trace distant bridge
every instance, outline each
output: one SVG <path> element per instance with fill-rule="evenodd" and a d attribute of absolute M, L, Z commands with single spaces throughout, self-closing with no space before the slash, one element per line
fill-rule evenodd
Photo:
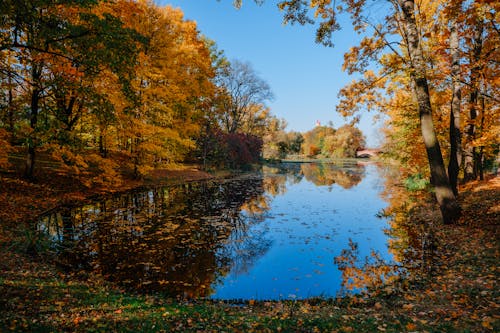
<path fill-rule="evenodd" d="M 381 153 L 381 150 L 379 149 L 373 149 L 368 148 L 364 149 L 356 151 L 356 157 L 359 158 L 367 158 L 379 156 L 377 155 Z"/>

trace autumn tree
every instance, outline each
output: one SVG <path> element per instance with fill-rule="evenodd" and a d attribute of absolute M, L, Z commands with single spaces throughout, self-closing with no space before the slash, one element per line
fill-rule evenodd
<path fill-rule="evenodd" d="M 454 1 L 441 4 L 430 2 L 426 5 L 427 21 L 424 26 L 428 36 L 424 48 L 427 62 L 432 64 L 429 76 L 432 86 L 431 92 L 438 120 L 444 123 L 449 120 L 449 139 L 443 138 L 442 142 L 449 141 L 449 155 L 448 174 L 452 187 L 456 195 L 459 175 L 462 168 L 465 180 L 474 179 L 481 176 L 481 168 L 493 155 L 498 142 L 494 135 L 489 135 L 496 122 L 490 115 L 499 106 L 494 97 L 495 84 L 491 84 L 492 75 L 498 72 L 498 63 L 493 59 L 498 58 L 498 49 L 492 45 L 498 44 L 498 34 L 495 30 L 495 18 L 494 13 L 498 11 L 498 5 L 481 1 L 468 2 L 462 1 Z M 440 124 L 436 124 L 439 132 Z"/>
<path fill-rule="evenodd" d="M 332 33 L 340 28 L 338 21 L 338 14 L 345 12 L 351 15 L 355 31 L 363 32 L 371 32 L 372 36 L 364 38 L 359 46 L 353 47 L 346 57 L 345 67 L 350 73 L 357 72 L 364 72 L 370 63 L 384 61 L 383 55 L 391 52 L 398 57 L 397 63 L 405 65 L 401 68 L 410 79 L 410 85 L 419 116 L 419 125 L 426 152 L 431 178 L 435 191 L 435 195 L 445 223 L 454 223 L 461 212 L 447 174 L 442 153 L 438 140 L 432 116 L 432 106 L 427 73 L 431 65 L 425 61 L 423 50 L 423 42 L 427 36 L 422 34 L 418 24 L 421 16 L 426 14 L 421 9 L 420 4 L 412 0 L 389 0 L 383 3 L 383 12 L 387 13 L 383 18 L 384 24 L 375 24 L 372 19 L 372 7 L 368 5 L 366 1 L 343 1 L 339 3 L 330 0 L 318 1 L 291 0 L 279 2 L 278 7 L 284 11 L 284 18 L 285 22 L 305 24 L 319 22 L 315 41 L 333 47 Z M 365 81 L 361 85 L 371 88 L 380 84 L 379 79 Z M 360 87 L 357 82 L 343 94 Z M 374 98 L 368 98 L 367 102 L 371 102 Z M 314 16 L 310 17 L 309 12 L 313 12 Z"/>
<path fill-rule="evenodd" d="M 159 7 L 148 1 L 139 1 L 139 12 L 129 14 L 125 21 L 132 28 L 140 33 L 148 39 L 148 44 L 140 50 L 139 60 L 135 67 L 135 76 L 130 87 L 134 97 L 124 110 L 120 117 L 122 141 L 131 158 L 135 176 L 145 175 L 157 162 L 171 163 L 181 160 L 194 143 L 192 139 L 199 131 L 199 121 L 202 117 L 200 103 L 201 99 L 211 93 L 212 87 L 210 80 L 212 72 L 209 50 L 197 30 L 195 22 L 184 20 L 182 11 L 169 7 Z"/>
<path fill-rule="evenodd" d="M 420 134 L 417 110 L 412 98 L 411 90 L 397 89 L 385 105 L 384 111 L 387 116 L 383 130 L 385 138 L 383 149 L 385 156 L 399 162 L 405 169 L 409 175 L 414 175 L 418 174 L 427 177 L 429 176 L 427 165 L 425 147 L 421 145 L 407 144 L 413 142 Z M 395 85 L 401 88 L 407 86 L 408 79 L 401 78 L 401 80 L 390 85 Z"/>
<path fill-rule="evenodd" d="M 498 79 L 499 71 L 498 60 L 500 56 L 498 46 L 500 39 L 498 27 L 498 12 L 500 6 L 497 2 L 485 1 L 477 1 L 467 4 L 462 17 L 464 56 L 464 85 L 463 90 L 464 100 L 464 120 L 465 124 L 464 133 L 464 180 L 469 181 L 483 176 L 483 166 L 485 157 L 494 157 L 500 142 L 498 135 L 499 121 L 498 116 L 499 104 L 499 88 Z"/>
<path fill-rule="evenodd" d="M 299 154 L 301 150 L 302 145 L 304 141 L 304 137 L 303 137 L 302 133 L 293 131 L 287 133 L 287 139 L 286 137 L 287 147 L 288 153 L 293 154 Z"/>
<path fill-rule="evenodd" d="M 363 133 L 353 124 L 346 124 L 336 129 L 332 126 L 317 126 L 311 130 L 303 134 L 302 152 L 309 156 L 315 156 L 320 154 L 324 157 L 341 158 L 345 158 L 356 157 L 356 151 L 365 147 L 365 139 Z"/>
<path fill-rule="evenodd" d="M 243 127 L 253 123 L 258 115 L 266 110 L 265 106 L 265 102 L 272 99 L 273 95 L 269 86 L 262 78 L 260 78 L 252 67 L 250 63 L 237 60 L 233 60 L 223 70 L 218 81 L 218 84 L 226 94 L 221 100 L 222 108 L 219 116 L 219 120 L 222 126 L 227 133 L 235 133 Z"/>
<path fill-rule="evenodd" d="M 263 157 L 267 159 L 280 159 L 285 158 L 288 152 L 288 147 L 286 129 L 287 124 L 285 120 L 276 118 L 269 119 L 266 129 L 267 130 L 263 138 Z"/>
<path fill-rule="evenodd" d="M 210 55 L 211 66 L 214 74 L 210 81 L 213 83 L 213 93 L 205 98 L 202 104 L 203 112 L 201 119 L 199 131 L 195 138 L 195 148 L 192 150 L 190 158 L 200 163 L 205 171 L 210 166 L 217 165 L 223 158 L 223 150 L 221 146 L 223 139 L 223 133 L 219 121 L 219 116 L 222 111 L 222 106 L 227 95 L 223 87 L 217 84 L 226 69 L 229 65 L 229 61 L 225 55 L 223 50 L 218 49 L 216 42 L 205 37 L 204 40 Z"/>
<path fill-rule="evenodd" d="M 110 15 L 98 15 L 92 11 L 98 3 L 94 1 L 60 1 L 56 3 L 52 1 L 41 0 L 39 1 L 7 1 L 2 4 L 3 19 L 1 29 L 5 32 L 0 47 L 3 54 L 11 53 L 17 60 L 7 69 L 8 77 L 15 79 L 24 96 L 23 103 L 28 111 L 24 122 L 20 122 L 20 126 L 24 128 L 24 133 L 27 151 L 25 174 L 27 178 L 33 178 L 36 148 L 50 141 L 51 130 L 57 127 L 49 123 L 54 116 L 63 122 L 70 131 L 77 118 L 73 118 L 81 109 L 74 98 L 75 86 L 68 88 L 88 73 L 99 71 L 100 66 L 107 65 L 114 69 L 134 60 L 133 44 L 128 42 L 133 39 L 127 30 L 122 28 L 121 21 Z M 44 124 L 40 124 L 39 119 L 44 116 Z M 125 44 L 119 46 L 118 41 Z M 78 93 L 81 98 L 81 89 Z M 66 84 L 66 89 L 61 88 Z"/>
<path fill-rule="evenodd" d="M 345 124 L 337 129 L 334 135 L 325 139 L 324 148 L 325 153 L 329 155 L 326 156 L 335 157 L 347 157 L 351 158 L 356 157 L 356 152 L 360 149 L 364 149 L 366 142 L 363 133 L 356 127 L 350 124 Z"/>
<path fill-rule="evenodd" d="M 461 124 L 461 104 L 462 100 L 460 79 L 461 75 L 460 66 L 459 31 L 460 28 L 458 18 L 461 9 L 459 0 L 449 10 L 450 23 L 449 26 L 449 42 L 451 66 L 450 67 L 452 98 L 451 103 L 449 133 L 450 148 L 448 170 L 448 175 L 450 180 L 450 184 L 455 195 L 459 195 L 457 187 L 459 170 L 462 159 L 462 145 L 461 141 L 462 137 Z"/>
<path fill-rule="evenodd" d="M 316 126 L 316 127 L 304 133 L 303 134 L 304 141 L 302 145 L 302 152 L 306 155 L 311 156 L 315 156 L 327 151 L 325 149 L 325 143 L 329 144 L 328 141 L 332 141 L 328 138 L 332 138 L 335 134 L 335 129 L 330 126 Z"/>

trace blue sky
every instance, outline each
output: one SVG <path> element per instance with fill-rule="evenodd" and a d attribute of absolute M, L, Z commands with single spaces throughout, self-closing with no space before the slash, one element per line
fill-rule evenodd
<path fill-rule="evenodd" d="M 196 21 L 200 32 L 217 43 L 219 49 L 223 50 L 228 59 L 236 59 L 250 62 L 260 77 L 268 82 L 275 96 L 274 101 L 267 103 L 274 115 L 287 121 L 289 130 L 304 132 L 313 128 L 318 119 L 323 125 L 331 121 L 336 129 L 346 122 L 335 111 L 338 91 L 353 79 L 341 70 L 344 53 L 360 39 L 352 30 L 350 23 L 346 20 L 342 22 L 342 30 L 334 35 L 335 48 L 329 48 L 315 43 L 315 30 L 313 26 L 283 25 L 282 15 L 276 6 L 277 0 L 268 0 L 260 7 L 251 0 L 245 0 L 242 8 L 238 10 L 233 7 L 232 0 L 155 0 L 158 5 L 171 5 L 182 9 L 187 19 Z M 369 114 L 363 116 L 360 126 L 368 140 L 368 146 L 376 145 L 378 137 L 376 128 Z"/>

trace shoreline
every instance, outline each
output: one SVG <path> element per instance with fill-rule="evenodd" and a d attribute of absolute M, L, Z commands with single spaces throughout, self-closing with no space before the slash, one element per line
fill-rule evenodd
<path fill-rule="evenodd" d="M 372 332 L 376 331 L 393 332 L 431 331 L 436 332 L 474 331 L 491 332 L 500 329 L 498 278 L 498 252 L 500 201 L 500 176 L 491 177 L 484 181 L 476 181 L 460 189 L 464 215 L 459 225 L 440 226 L 435 230 L 440 249 L 435 258 L 435 272 L 417 285 L 390 286 L 370 296 L 356 296 L 343 299 L 309 299 L 297 301 L 249 301 L 241 305 L 218 301 L 173 299 L 160 295 L 144 295 L 127 292 L 102 277 L 81 272 L 69 273 L 57 266 L 44 247 L 43 241 L 29 228 L 34 214 L 46 207 L 67 202 L 82 202 L 94 195 L 109 195 L 146 186 L 166 186 L 184 182 L 225 178 L 235 175 L 230 173 L 212 174 L 187 167 L 181 170 L 164 170 L 143 181 L 130 181 L 109 191 L 80 192 L 81 188 L 65 179 L 51 188 L 47 182 L 30 183 L 0 174 L 0 216 L 0 254 L 3 259 L 0 263 L 0 310 L 4 314 L 0 321 L 0 331 L 48 331 L 52 332 L 129 331 L 147 332 L 168 331 L 197 332 L 236 331 L 279 332 Z M 434 211 L 423 203 L 421 209 L 412 215 L 412 219 L 427 219 Z M 56 195 L 55 200 L 47 200 L 50 195 Z"/>

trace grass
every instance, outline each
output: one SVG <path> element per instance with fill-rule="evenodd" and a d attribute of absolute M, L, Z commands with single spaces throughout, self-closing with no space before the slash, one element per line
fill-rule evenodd
<path fill-rule="evenodd" d="M 188 303 L 176 300 L 166 299 L 159 295 L 142 296 L 125 293 L 106 284 L 88 283 L 61 276 L 41 277 L 31 274 L 20 279 L 12 277 L 1 280 L 2 289 L 9 288 L 10 299 L 2 305 L 5 316 L 0 321 L 0 331 L 61 332 L 69 331 L 82 332 L 108 332 L 112 331 L 131 332 L 201 332 L 238 332 L 280 332 L 301 331 L 306 332 L 339 330 L 343 331 L 368 332 L 377 330 L 377 324 L 390 331 L 401 331 L 405 320 L 380 324 L 376 317 L 371 318 L 362 313 L 357 314 L 346 308 L 342 309 L 336 306 L 334 302 L 319 301 L 314 304 L 306 302 L 264 302 L 241 306 L 205 301 Z"/>

